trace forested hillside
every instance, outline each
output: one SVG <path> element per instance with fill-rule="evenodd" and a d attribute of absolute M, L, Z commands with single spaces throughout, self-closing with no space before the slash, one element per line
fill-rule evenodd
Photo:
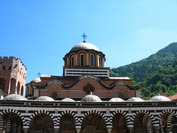
<path fill-rule="evenodd" d="M 111 69 L 110 74 L 110 76 L 127 76 L 131 77 L 134 81 L 134 85 L 138 85 L 141 89 L 142 94 L 143 98 L 147 98 L 152 96 L 162 91 L 169 95 L 171 95 L 175 93 L 177 89 L 177 82 L 175 82 L 175 78 L 177 81 L 176 69 L 177 61 L 177 43 L 172 43 L 166 47 L 165 48 L 160 50 L 155 54 L 152 55 L 147 58 L 137 62 L 124 66 L 116 68 Z"/>
<path fill-rule="evenodd" d="M 141 86 L 142 97 L 146 99 L 147 98 L 151 97 L 158 94 L 159 93 L 164 93 L 168 95 L 169 96 L 174 95 L 177 91 L 177 60 L 172 63 L 169 63 L 171 64 L 165 66 L 161 66 L 159 70 L 147 76 L 142 82 L 136 83 L 137 86 Z"/>

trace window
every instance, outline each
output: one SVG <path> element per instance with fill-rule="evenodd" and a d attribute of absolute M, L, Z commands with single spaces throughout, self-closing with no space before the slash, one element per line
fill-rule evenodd
<path fill-rule="evenodd" d="M 94 54 L 90 54 L 90 65 L 91 67 L 95 67 L 95 58 Z"/>
<path fill-rule="evenodd" d="M 54 99 L 56 99 L 58 96 L 57 92 L 54 91 L 50 93 L 50 96 Z"/>
<path fill-rule="evenodd" d="M 84 54 L 82 54 L 84 53 L 80 54 L 80 66 L 84 66 Z"/>
<path fill-rule="evenodd" d="M 86 84 L 88 85 L 84 86 L 83 91 L 88 95 L 94 92 L 95 90 L 94 86 L 90 85 L 92 84 Z"/>
<path fill-rule="evenodd" d="M 98 67 L 101 67 L 102 65 L 102 60 L 101 56 L 99 56 L 98 61 Z"/>
<path fill-rule="evenodd" d="M 1 88 L 4 92 L 5 88 L 5 80 L 1 79 L 0 80 L 0 90 Z"/>
<path fill-rule="evenodd" d="M 123 92 L 119 92 L 118 94 L 118 98 L 119 97 L 123 99 L 125 99 L 125 94 Z"/>
<path fill-rule="evenodd" d="M 71 66 L 74 66 L 74 55 L 72 55 L 71 58 Z"/>

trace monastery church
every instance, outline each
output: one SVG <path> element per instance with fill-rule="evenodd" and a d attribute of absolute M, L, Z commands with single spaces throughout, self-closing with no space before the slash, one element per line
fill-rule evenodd
<path fill-rule="evenodd" d="M 27 69 L 21 60 L 15 57 L 0 57 L 0 98 L 1 96 L 0 105 L 0 132 L 5 133 L 177 133 L 177 101 L 171 101 L 168 97 L 157 95 L 148 100 L 144 100 L 140 98 L 140 90 L 132 86 L 132 79 L 128 77 L 110 77 L 109 74 L 110 68 L 105 66 L 106 57 L 104 53 L 94 45 L 85 41 L 85 33 L 84 36 L 84 41 L 73 46 L 68 53 L 65 54 L 63 58 L 64 62 L 63 71 L 63 76 L 56 76 L 52 75 L 50 76 L 42 75 L 28 83 L 26 83 Z"/>

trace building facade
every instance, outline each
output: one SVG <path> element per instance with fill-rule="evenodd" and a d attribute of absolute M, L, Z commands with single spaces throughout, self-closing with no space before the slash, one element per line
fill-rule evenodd
<path fill-rule="evenodd" d="M 11 58 L 5 60 L 18 61 L 5 66 L 4 57 L 1 67 L 2 71 L 0 81 L 1 90 L 8 94 L 0 102 L 0 132 L 5 133 L 177 133 L 177 103 L 164 96 L 155 96 L 148 100 L 139 99 L 140 94 L 138 90 L 132 86 L 132 80 L 128 77 L 109 77 L 109 67 L 104 67 L 105 60 L 105 56 L 95 45 L 87 43 L 85 40 L 83 42 L 73 47 L 64 57 L 63 76 L 50 76 L 42 75 L 39 77 L 26 84 L 26 97 L 22 96 L 22 88 L 20 92 L 20 88 L 25 84 L 22 84 L 26 77 L 26 69 L 19 59 Z M 10 75 L 6 79 L 5 71 Z M 14 82 L 10 79 L 15 79 L 15 82 Z"/>
<path fill-rule="evenodd" d="M 42 101 L 16 100 L 14 103 L 14 100 L 2 100 L 0 108 L 0 128 L 1 132 L 12 133 L 76 133 L 177 133 L 177 119 L 176 115 L 177 111 L 176 102 L 169 101 L 163 102 L 99 102 L 72 102 L 50 101 Z"/>
<path fill-rule="evenodd" d="M 23 63 L 22 62 L 19 58 L 11 57 L 0 57 L 0 92 L 1 90 L 0 95 L 2 96 L 6 96 L 6 95 L 15 93 L 19 94 L 24 95 L 24 90 L 26 82 L 26 78 L 27 70 Z"/>
<path fill-rule="evenodd" d="M 63 76 L 42 76 L 38 78 L 34 79 L 34 80 L 27 84 L 27 91 L 26 96 L 34 99 L 40 96 L 49 96 L 55 99 L 72 98 L 75 100 L 81 100 L 85 96 L 90 93 L 94 94 L 98 96 L 104 100 L 108 100 L 113 97 L 119 97 L 123 99 L 127 99 L 135 96 L 139 96 L 139 91 L 131 86 L 132 80 L 128 77 L 109 77 L 110 68 L 104 66 L 105 60 L 106 62 L 105 56 L 95 45 L 88 43 L 85 41 L 78 44 L 71 48 L 71 50 L 65 55 L 64 58 Z"/>

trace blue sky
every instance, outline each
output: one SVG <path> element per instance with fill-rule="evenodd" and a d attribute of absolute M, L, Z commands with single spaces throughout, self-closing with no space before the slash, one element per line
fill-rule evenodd
<path fill-rule="evenodd" d="M 177 42 L 177 0 L 29 0 L 31 1 L 23 0 L 0 0 L 0 56 L 14 56 L 20 58 L 27 68 L 27 83 L 38 76 L 38 73 L 49 75 L 62 75 L 64 62 L 63 58 L 68 51 L 75 45 L 82 42 L 81 34 L 86 33 L 87 36 L 86 41 L 95 45 L 106 55 L 106 59 L 105 66 L 112 68 L 117 67 L 135 62 L 147 57 L 165 47 L 172 42 Z"/>

